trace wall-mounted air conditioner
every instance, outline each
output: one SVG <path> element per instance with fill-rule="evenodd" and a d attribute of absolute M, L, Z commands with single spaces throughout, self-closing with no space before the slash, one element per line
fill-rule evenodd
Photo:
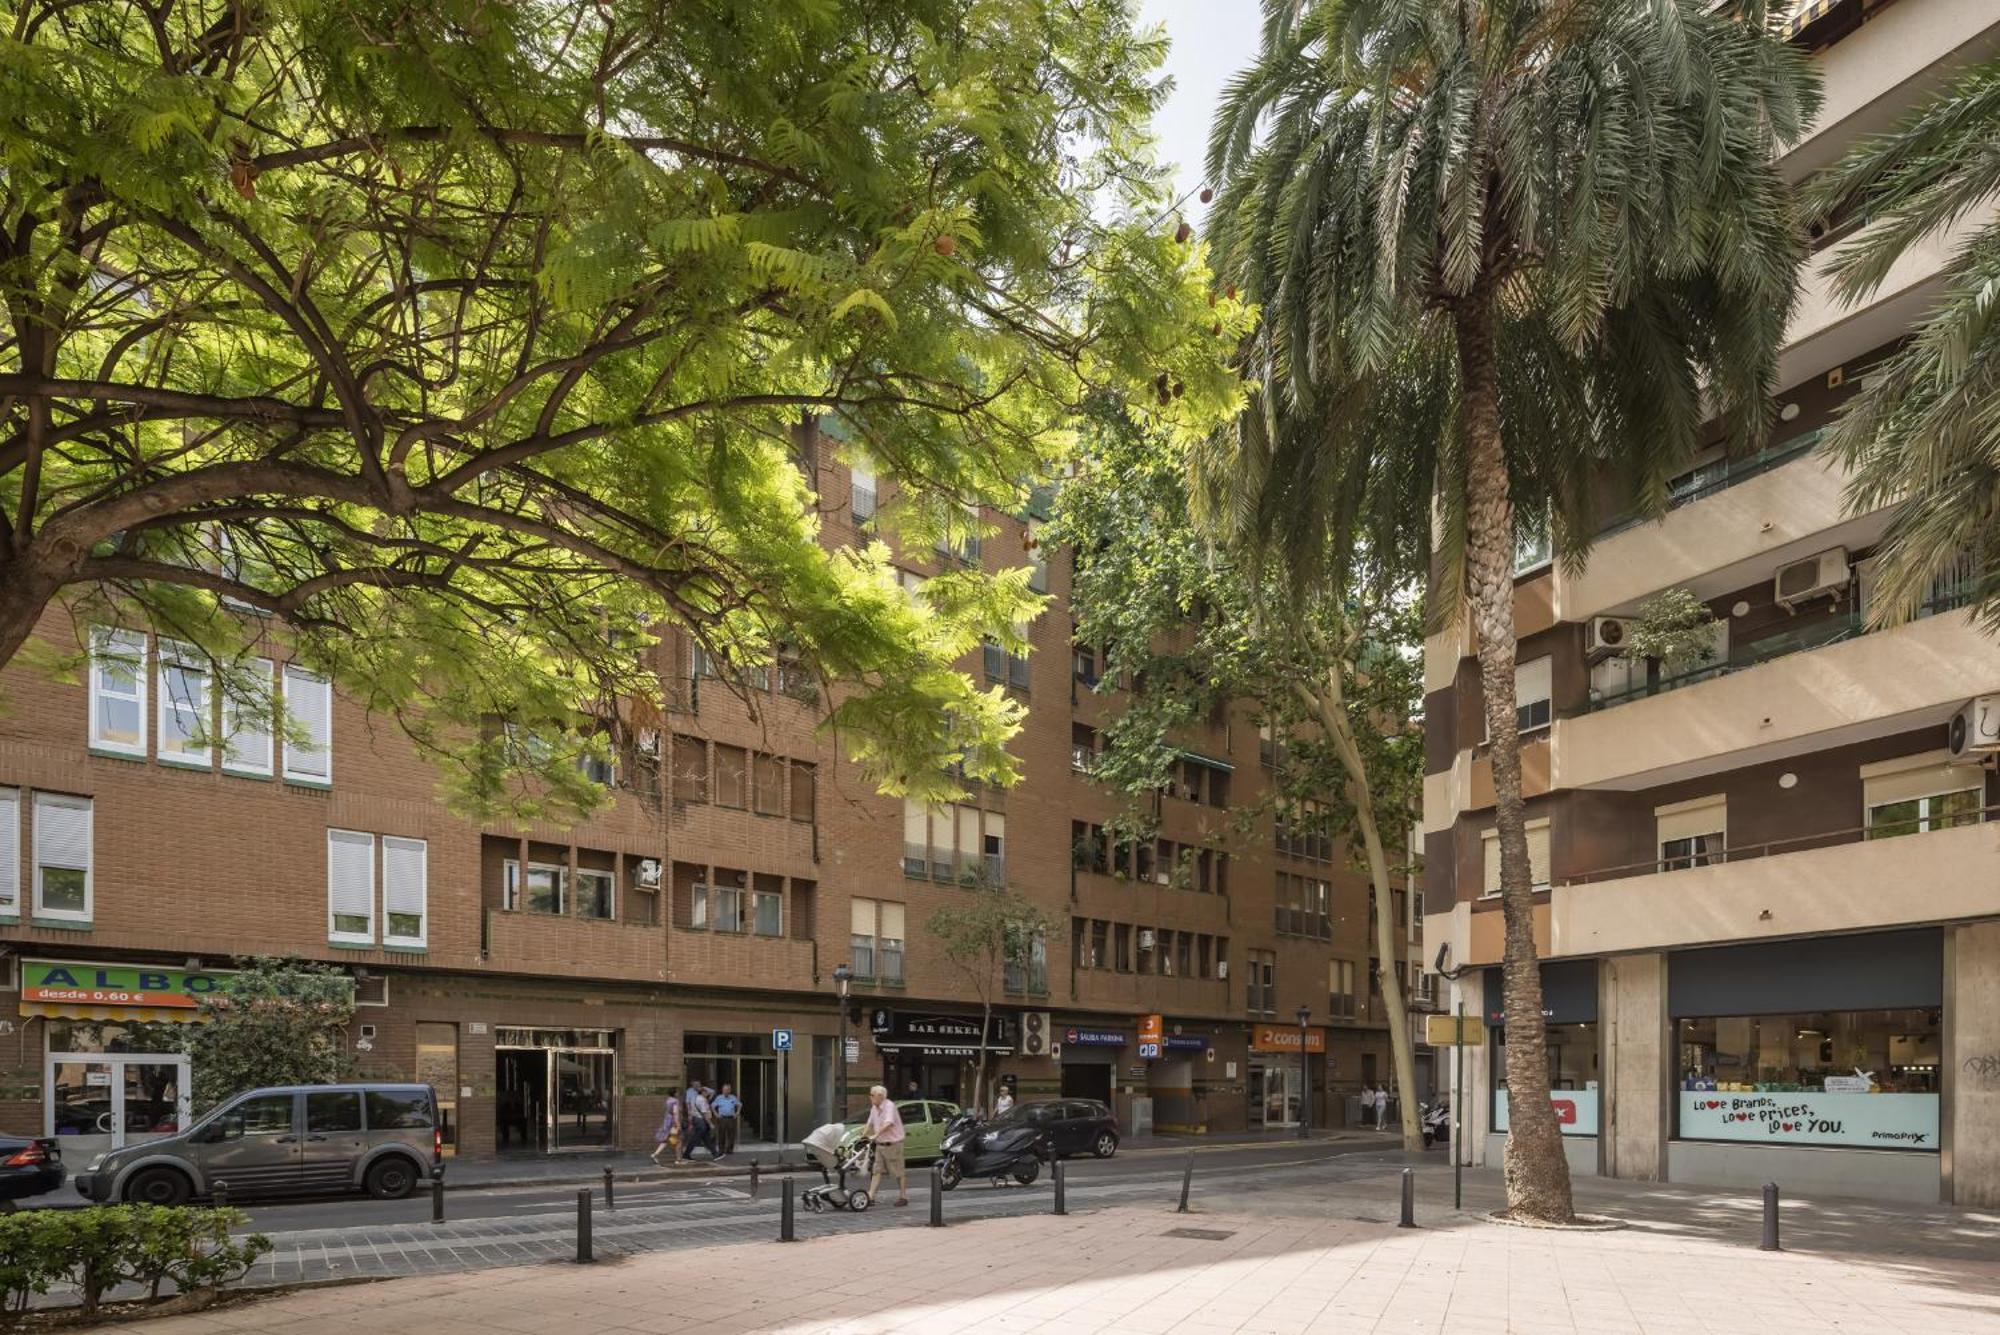
<path fill-rule="evenodd" d="M 1141 929 L 1138 934 L 1138 947 L 1143 950 L 1150 950 L 1155 948 L 1156 940 L 1156 933 L 1150 929 Z"/>
<path fill-rule="evenodd" d="M 1948 748 L 1953 762 L 1979 763 L 1989 756 L 2000 754 L 2000 695 L 1990 694 L 1973 698 L 1964 704 L 1950 722 L 1948 733 Z"/>
<path fill-rule="evenodd" d="M 1631 627 L 1628 619 L 1615 617 L 1594 617 L 1588 622 L 1586 634 L 1586 651 L 1589 658 L 1594 661 L 1622 653 L 1628 641 Z"/>
<path fill-rule="evenodd" d="M 661 755 L 661 738 L 658 730 L 649 728 L 639 730 L 635 744 L 635 748 L 640 755 L 656 758 Z"/>
<path fill-rule="evenodd" d="M 1834 548 L 1809 558 L 1779 567 L 1774 579 L 1774 601 L 1790 610 L 1817 597 L 1834 595 L 1847 586 L 1851 574 L 1846 548 Z"/>
<path fill-rule="evenodd" d="M 657 859 L 644 859 L 639 862 L 636 875 L 637 885 L 646 888 L 659 888 L 662 877 L 662 864 Z"/>
<path fill-rule="evenodd" d="M 1229 966 L 1227 960 L 1218 960 L 1216 967 L 1216 974 L 1219 979 L 1226 980 L 1229 975 Z"/>

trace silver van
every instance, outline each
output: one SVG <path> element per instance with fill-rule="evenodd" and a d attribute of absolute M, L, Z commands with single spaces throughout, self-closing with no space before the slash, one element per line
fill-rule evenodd
<path fill-rule="evenodd" d="M 105 1153 L 74 1179 L 80 1194 L 95 1202 L 127 1201 L 176 1206 L 195 1196 L 210 1196 L 225 1183 L 229 1198 L 365 1190 L 379 1199 L 407 1197 L 427 1175 L 443 1176 L 442 1141 L 434 1090 L 428 1085 L 359 1083 L 255 1089 L 232 1098 L 183 1132 Z"/>

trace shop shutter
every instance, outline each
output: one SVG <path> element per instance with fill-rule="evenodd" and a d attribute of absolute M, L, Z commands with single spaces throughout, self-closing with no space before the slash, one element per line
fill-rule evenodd
<path fill-rule="evenodd" d="M 269 658 L 251 659 L 239 679 L 227 683 L 221 702 L 221 714 L 224 739 L 223 767 L 231 772 L 256 775 L 271 775 L 273 760 L 273 736 L 270 720 L 275 665 Z"/>
<path fill-rule="evenodd" d="M 19 914 L 20 855 L 20 838 L 21 818 L 19 789 L 0 788 L 0 913 Z"/>
<path fill-rule="evenodd" d="M 284 763 L 285 778 L 321 784 L 330 783 L 332 710 L 330 681 L 290 663 L 284 668 L 284 704 L 286 717 L 293 730 L 303 735 L 303 743 L 287 736 Z"/>
<path fill-rule="evenodd" d="M 328 830 L 328 890 L 329 934 L 335 939 L 373 942 L 373 889 L 374 838 L 371 834 L 339 830 Z M 368 923 L 365 932 L 335 930 L 334 923 L 339 917 L 351 917 Z"/>
<path fill-rule="evenodd" d="M 1656 843 L 1662 844 L 1672 840 L 1726 833 L 1726 795 L 1717 794 L 1656 809 Z"/>
<path fill-rule="evenodd" d="M 426 906 L 427 900 L 427 845 L 425 840 L 390 836 L 383 836 L 383 894 L 385 921 L 385 940 L 422 944 L 427 934 Z M 414 935 L 397 934 L 397 915 L 408 915 L 417 918 L 418 930 Z"/>

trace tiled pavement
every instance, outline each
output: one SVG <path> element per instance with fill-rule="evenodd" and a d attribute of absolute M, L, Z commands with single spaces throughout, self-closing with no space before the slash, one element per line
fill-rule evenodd
<path fill-rule="evenodd" d="M 391 1327 L 438 1335 L 612 1335 L 874 1332 L 1186 1332 L 1543 1332 L 1665 1333 L 1918 1332 L 1928 1335 L 2000 1330 L 2000 1268 L 1982 1259 L 1883 1259 L 1849 1253 L 1766 1252 L 1700 1234 L 1636 1227 L 1615 1233 L 1563 1234 L 1509 1228 L 1465 1217 L 1414 1231 L 1340 1217 L 1231 1212 L 1179 1216 L 1157 1205 L 1128 1205 L 1077 1214 L 993 1219 L 956 1228 L 831 1234 L 786 1247 L 767 1241 L 653 1252 L 598 1266 L 542 1265 L 318 1289 L 149 1323 L 145 1335 L 355 1335 Z M 1190 1225 L 1210 1236 L 1176 1235 Z"/>

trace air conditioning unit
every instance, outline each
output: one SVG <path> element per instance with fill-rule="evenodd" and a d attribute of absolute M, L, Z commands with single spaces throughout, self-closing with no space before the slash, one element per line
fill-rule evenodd
<path fill-rule="evenodd" d="M 1218 979 L 1226 980 L 1229 975 L 1229 966 L 1227 960 L 1219 960 L 1216 966 L 1216 972 Z"/>
<path fill-rule="evenodd" d="M 1963 705 L 1950 722 L 1948 734 L 1948 750 L 1953 761 L 1977 763 L 1992 755 L 2000 754 L 2000 695 L 1989 694 L 1971 699 Z"/>
<path fill-rule="evenodd" d="M 1050 1012 L 1028 1011 L 1020 1015 L 1021 1031 L 1019 1049 L 1021 1055 L 1035 1057 L 1052 1055 Z"/>
<path fill-rule="evenodd" d="M 1818 597 L 1834 595 L 1847 586 L 1851 575 L 1846 548 L 1836 548 L 1818 554 L 1810 558 L 1779 567 L 1774 580 L 1775 601 L 1789 610 Z"/>
<path fill-rule="evenodd" d="M 1150 950 L 1155 948 L 1156 940 L 1156 932 L 1150 929 L 1141 929 L 1138 934 L 1138 948 L 1144 950 Z"/>
<path fill-rule="evenodd" d="M 1622 653 L 1629 640 L 1631 625 L 1627 619 L 1614 617 L 1594 617 L 1588 622 L 1586 640 L 1586 655 L 1594 661 Z"/>
<path fill-rule="evenodd" d="M 636 751 L 641 755 L 657 758 L 661 755 L 661 737 L 658 729 L 640 729 L 635 745 Z"/>
<path fill-rule="evenodd" d="M 638 864 L 636 880 L 639 886 L 645 888 L 657 888 L 661 885 L 662 875 L 662 863 L 655 859 L 644 859 Z"/>

